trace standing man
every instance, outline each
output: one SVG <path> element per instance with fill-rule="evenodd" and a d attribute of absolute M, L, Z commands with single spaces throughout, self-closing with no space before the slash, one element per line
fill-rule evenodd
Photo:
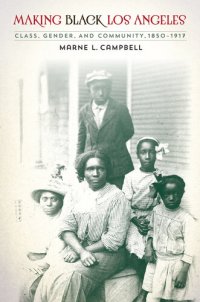
<path fill-rule="evenodd" d="M 99 71 L 94 71 L 86 76 L 86 85 L 88 86 L 91 97 L 91 102 L 83 106 L 80 111 L 79 122 L 78 142 L 77 147 L 77 155 L 90 150 L 97 149 L 105 152 L 110 157 L 112 164 L 112 173 L 109 181 L 117 186 L 121 189 L 123 184 L 124 176 L 133 169 L 133 164 L 129 153 L 126 146 L 126 142 L 134 135 L 134 129 L 131 117 L 127 108 L 124 104 L 119 103 L 115 101 L 110 97 L 112 81 L 111 78 L 111 74 L 103 70 Z"/>

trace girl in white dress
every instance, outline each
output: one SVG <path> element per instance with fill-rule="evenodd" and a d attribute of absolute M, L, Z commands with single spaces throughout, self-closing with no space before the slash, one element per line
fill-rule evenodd
<path fill-rule="evenodd" d="M 130 254 L 131 265 L 134 267 L 141 278 L 143 278 L 146 265 L 143 259 L 146 241 L 146 237 L 149 227 L 149 221 L 152 210 L 159 202 L 155 189 L 153 185 L 155 183 L 161 178 L 161 172 L 155 168 L 155 163 L 157 158 L 162 159 L 162 154 L 168 152 L 166 144 L 160 144 L 158 140 L 152 137 L 142 137 L 137 144 L 137 155 L 140 162 L 140 167 L 132 171 L 125 176 L 124 184 L 122 189 L 125 194 L 126 198 L 130 201 L 132 210 L 131 223 L 128 231 L 126 243 L 126 247 Z"/>
<path fill-rule="evenodd" d="M 182 178 L 176 175 L 164 176 L 162 180 L 158 185 L 158 191 L 163 201 L 164 202 L 154 208 L 151 219 L 151 228 L 148 234 L 148 239 L 145 254 L 146 259 L 149 261 L 146 271 L 143 284 L 143 289 L 149 288 L 149 284 L 152 284 L 152 293 L 149 293 L 146 301 L 160 301 L 160 299 L 171 302 L 176 301 L 190 301 L 194 299 L 194 269 L 192 264 L 194 251 L 194 237 L 195 223 L 193 217 L 182 208 L 180 206 L 182 197 L 184 193 L 185 184 Z"/>

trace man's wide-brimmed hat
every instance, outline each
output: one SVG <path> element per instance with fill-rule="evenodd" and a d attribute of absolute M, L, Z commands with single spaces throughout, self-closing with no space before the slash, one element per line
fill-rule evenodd
<path fill-rule="evenodd" d="M 31 194 L 32 198 L 39 203 L 41 194 L 43 191 L 46 191 L 54 193 L 61 195 L 61 197 L 64 197 L 66 193 L 66 184 L 64 184 L 62 180 L 57 178 L 51 178 L 47 183 L 38 187 L 36 188 L 38 189 L 33 190 Z"/>
<path fill-rule="evenodd" d="M 92 82 L 98 80 L 105 80 L 111 82 L 112 78 L 112 75 L 108 72 L 104 70 L 100 70 L 98 71 L 94 70 L 93 72 L 87 74 L 86 76 L 85 83 L 87 86 Z"/>

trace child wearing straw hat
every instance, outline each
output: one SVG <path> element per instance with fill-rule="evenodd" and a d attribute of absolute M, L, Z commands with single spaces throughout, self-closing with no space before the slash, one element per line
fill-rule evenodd
<path fill-rule="evenodd" d="M 66 188 L 61 178 L 55 177 L 51 177 L 51 179 L 33 190 L 31 194 L 32 198 L 37 204 L 36 210 L 34 216 L 27 222 L 25 230 L 24 243 L 26 246 L 26 256 L 23 262 L 23 270 L 21 275 L 22 279 L 22 286 L 20 292 L 20 302 L 27 302 L 33 301 L 35 292 L 44 272 L 49 268 L 50 259 L 54 252 L 63 250 L 64 247 L 62 242 L 59 243 L 56 238 L 56 249 L 50 249 L 51 243 L 57 236 L 60 216 L 61 215 Z M 51 257 L 49 254 L 49 250 L 51 250 Z"/>

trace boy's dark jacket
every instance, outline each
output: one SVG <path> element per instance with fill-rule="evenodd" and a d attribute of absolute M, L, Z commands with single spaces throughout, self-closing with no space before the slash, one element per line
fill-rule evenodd
<path fill-rule="evenodd" d="M 112 99 L 110 99 L 101 125 L 99 129 L 97 127 L 92 109 L 92 102 L 87 104 L 82 107 L 80 111 L 79 122 L 79 127 L 77 149 L 77 155 L 80 155 L 81 153 L 95 149 L 101 150 L 107 153 L 110 158 L 112 163 L 113 169 L 111 177 L 115 177 L 122 176 L 134 169 L 133 168 L 133 164 L 129 153 L 126 146 L 126 142 L 132 137 L 134 133 L 134 129 L 133 125 L 132 120 L 127 107 L 123 104 L 117 102 Z"/>

